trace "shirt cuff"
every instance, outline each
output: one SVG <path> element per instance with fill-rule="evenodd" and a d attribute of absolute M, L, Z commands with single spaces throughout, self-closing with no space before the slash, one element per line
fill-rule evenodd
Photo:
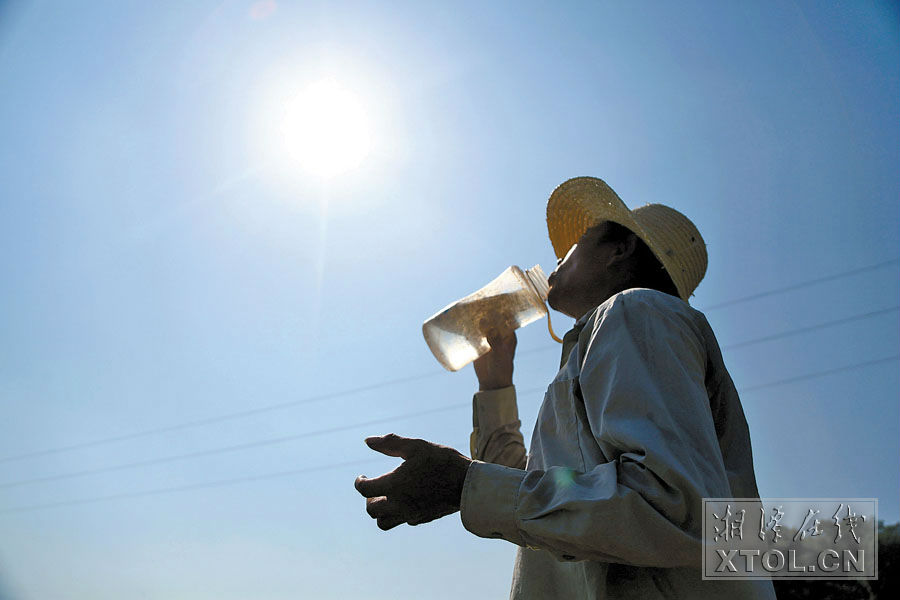
<path fill-rule="evenodd" d="M 511 386 L 494 390 L 476 392 L 473 399 L 473 426 L 484 432 L 492 432 L 507 424 L 513 423 L 519 420 L 516 397 L 515 386 Z"/>
<path fill-rule="evenodd" d="M 468 469 L 464 483 L 461 500 L 460 513 L 463 526 L 472 533 L 480 537 L 505 539 L 523 547 L 526 541 L 521 537 L 517 524 L 516 513 L 519 491 L 526 471 L 479 461 L 473 461 Z"/>

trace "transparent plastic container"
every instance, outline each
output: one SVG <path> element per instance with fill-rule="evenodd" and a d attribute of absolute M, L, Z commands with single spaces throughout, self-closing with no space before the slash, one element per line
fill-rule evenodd
<path fill-rule="evenodd" d="M 511 266 L 480 290 L 449 305 L 423 323 L 423 334 L 430 349 L 439 362 L 450 371 L 456 371 L 491 350 L 487 341 L 488 327 L 498 331 L 510 331 L 532 323 L 549 314 L 545 303 L 549 289 L 547 278 L 539 264 L 524 271 L 516 266 Z"/>

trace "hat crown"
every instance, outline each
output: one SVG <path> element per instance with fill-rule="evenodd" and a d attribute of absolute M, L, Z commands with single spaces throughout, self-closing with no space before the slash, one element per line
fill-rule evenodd
<path fill-rule="evenodd" d="M 671 207 L 660 204 L 648 204 L 632 210 L 632 215 L 645 234 L 642 238 L 660 261 L 675 284 L 681 297 L 686 300 L 691 296 L 705 275 L 708 262 L 708 258 L 705 242 L 694 224 L 684 215 Z"/>

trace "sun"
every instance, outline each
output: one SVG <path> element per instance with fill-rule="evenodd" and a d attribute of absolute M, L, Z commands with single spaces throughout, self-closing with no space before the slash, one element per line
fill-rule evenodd
<path fill-rule="evenodd" d="M 283 124 L 285 149 L 303 168 L 316 175 L 327 178 L 344 173 L 358 167 L 370 150 L 370 130 L 366 111 L 357 97 L 333 80 L 323 80 L 307 87 L 287 102 Z"/>

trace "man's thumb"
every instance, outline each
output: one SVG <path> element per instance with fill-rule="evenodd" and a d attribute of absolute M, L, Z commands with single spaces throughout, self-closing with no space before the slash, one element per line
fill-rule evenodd
<path fill-rule="evenodd" d="M 406 459 L 413 451 L 415 440 L 399 436 L 393 433 L 385 435 L 369 437 L 364 440 L 371 449 L 389 456 L 400 457 Z"/>

